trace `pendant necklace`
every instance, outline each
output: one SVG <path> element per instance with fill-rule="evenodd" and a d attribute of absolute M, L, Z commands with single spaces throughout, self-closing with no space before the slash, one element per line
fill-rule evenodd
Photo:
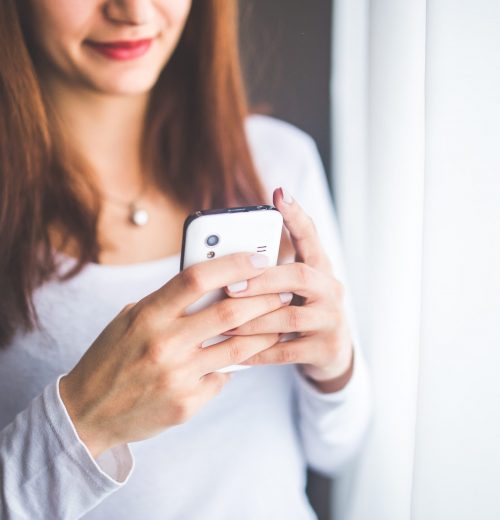
<path fill-rule="evenodd" d="M 127 207 L 128 211 L 128 222 L 136 226 L 141 227 L 147 224 L 149 220 L 150 216 L 148 211 L 143 207 L 138 204 L 139 199 L 140 199 L 146 190 L 145 183 L 139 195 L 135 197 L 132 201 L 128 202 L 119 199 L 113 196 L 105 195 L 104 198 L 121 206 Z"/>

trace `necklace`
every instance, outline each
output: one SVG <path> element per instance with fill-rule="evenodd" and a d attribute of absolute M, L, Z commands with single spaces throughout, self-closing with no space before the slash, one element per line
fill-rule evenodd
<path fill-rule="evenodd" d="M 150 217 L 149 213 L 145 208 L 140 206 L 138 202 L 146 190 L 145 183 L 140 192 L 132 201 L 128 202 L 124 201 L 123 199 L 119 199 L 113 196 L 106 195 L 102 194 L 103 197 L 109 201 L 119 205 L 127 207 L 128 211 L 128 222 L 136 226 L 142 227 L 148 223 Z"/>

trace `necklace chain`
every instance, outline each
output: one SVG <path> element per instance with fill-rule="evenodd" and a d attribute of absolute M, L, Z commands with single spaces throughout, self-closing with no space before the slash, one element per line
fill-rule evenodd
<path fill-rule="evenodd" d="M 111 202 L 112 202 L 123 205 L 129 207 L 133 204 L 135 204 L 142 196 L 145 193 L 146 189 L 146 183 L 143 183 L 143 185 L 138 195 L 135 197 L 129 202 L 124 201 L 123 199 L 119 199 L 118 197 L 112 196 L 108 194 L 101 193 L 102 196 Z"/>
<path fill-rule="evenodd" d="M 137 203 L 142 196 L 145 192 L 147 187 L 145 182 L 144 182 L 140 192 L 136 197 L 129 202 L 126 202 L 122 199 L 118 199 L 117 197 L 102 193 L 101 192 L 101 196 L 106 199 L 110 202 L 124 206 L 128 207 L 128 222 L 133 224 L 137 226 L 144 226 L 149 220 L 149 212 L 145 209 L 138 206 Z"/>

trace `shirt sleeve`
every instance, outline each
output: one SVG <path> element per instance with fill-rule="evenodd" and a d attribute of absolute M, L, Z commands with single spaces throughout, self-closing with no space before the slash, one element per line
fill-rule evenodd
<path fill-rule="evenodd" d="M 356 454 L 361 445 L 371 418 L 371 390 L 367 367 L 358 336 L 342 252 L 339 229 L 322 163 L 315 143 L 310 137 L 304 134 L 303 160 L 299 166 L 299 174 L 294 182 L 290 178 L 290 186 L 285 186 L 308 214 L 312 217 L 324 248 L 330 259 L 335 277 L 344 284 L 345 294 L 344 302 L 346 315 L 352 335 L 354 350 L 353 374 L 346 386 L 340 391 L 326 394 L 317 389 L 295 366 L 293 372 L 294 383 L 297 396 L 299 430 L 301 436 L 308 465 L 324 475 L 333 476 Z"/>
<path fill-rule="evenodd" d="M 0 518 L 8 520 L 41 518 L 62 519 L 78 519 L 97 505 L 109 495 L 126 484 L 134 466 L 134 460 L 128 445 L 120 445 L 110 449 L 94 459 L 78 435 L 62 401 L 59 392 L 60 375 L 56 382 L 47 386 L 41 395 L 35 398 L 26 409 L 18 414 L 15 419 L 0 432 Z"/>

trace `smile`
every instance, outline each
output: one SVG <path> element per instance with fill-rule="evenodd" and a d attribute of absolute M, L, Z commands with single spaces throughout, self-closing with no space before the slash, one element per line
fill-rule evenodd
<path fill-rule="evenodd" d="M 102 42 L 95 42 L 87 40 L 85 43 L 93 49 L 106 57 L 110 59 L 122 61 L 135 59 L 144 55 L 148 50 L 153 40 L 154 39 L 150 38 L 146 39 L 131 41 L 121 41 L 101 43 Z"/>

